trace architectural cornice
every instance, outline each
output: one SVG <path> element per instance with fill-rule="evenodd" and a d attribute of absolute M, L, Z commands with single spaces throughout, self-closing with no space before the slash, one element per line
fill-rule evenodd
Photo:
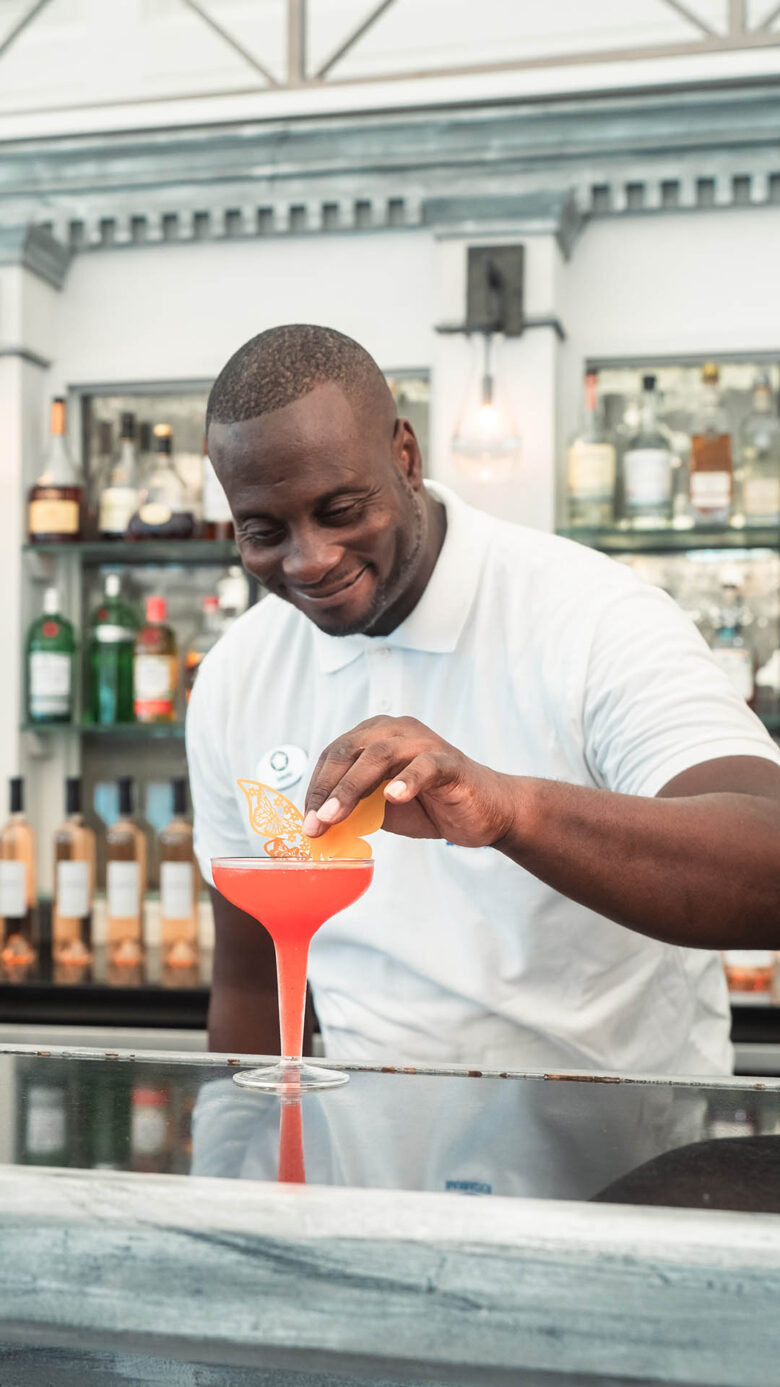
<path fill-rule="evenodd" d="M 568 252 L 583 217 L 780 202 L 780 81 L 726 90 L 457 107 L 450 110 L 261 121 L 228 126 L 36 140 L 0 145 L 0 226 L 43 225 L 74 252 L 121 244 L 426 226 L 475 234 L 513 227 L 516 232 L 552 229 Z"/>
<path fill-rule="evenodd" d="M 7 226 L 0 223 L 0 266 L 23 266 L 58 290 L 62 287 L 71 257 L 71 251 L 43 227 L 30 225 Z M 14 354 L 21 354 L 14 349 Z"/>

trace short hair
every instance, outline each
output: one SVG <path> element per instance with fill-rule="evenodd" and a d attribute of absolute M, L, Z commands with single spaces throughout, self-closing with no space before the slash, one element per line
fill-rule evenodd
<path fill-rule="evenodd" d="M 220 372 L 209 394 L 206 417 L 207 431 L 211 422 L 234 423 L 282 408 L 298 400 L 319 385 L 334 382 L 359 406 L 382 391 L 392 406 L 392 397 L 382 372 L 368 352 L 353 339 L 331 328 L 308 324 L 290 324 L 271 328 L 253 337 L 237 350 Z"/>

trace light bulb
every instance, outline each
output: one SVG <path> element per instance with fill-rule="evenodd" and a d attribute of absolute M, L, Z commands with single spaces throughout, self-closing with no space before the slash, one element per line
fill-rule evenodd
<path fill-rule="evenodd" d="M 521 456 L 521 439 L 510 413 L 497 397 L 496 384 L 490 369 L 490 353 L 491 341 L 488 334 L 485 340 L 484 371 L 479 392 L 468 403 L 457 425 L 451 444 L 453 462 L 460 472 L 473 479 L 483 482 L 493 482 L 507 479 Z"/>

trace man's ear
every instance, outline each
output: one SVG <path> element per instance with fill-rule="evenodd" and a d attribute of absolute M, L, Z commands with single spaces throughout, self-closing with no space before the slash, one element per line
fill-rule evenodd
<path fill-rule="evenodd" d="M 397 464 L 405 477 L 414 490 L 420 490 L 423 483 L 423 461 L 419 445 L 413 428 L 408 419 L 398 418 L 395 425 L 393 443 L 393 451 Z"/>

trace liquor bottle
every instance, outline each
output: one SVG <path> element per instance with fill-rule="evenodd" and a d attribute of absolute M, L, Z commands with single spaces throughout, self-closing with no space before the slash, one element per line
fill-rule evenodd
<path fill-rule="evenodd" d="M 112 725 L 134 722 L 134 658 L 137 621 L 134 611 L 121 597 L 121 583 L 118 573 L 109 573 L 106 577 L 102 602 L 93 615 L 89 641 L 89 699 L 88 710 L 90 721 L 100 725 Z"/>
<path fill-rule="evenodd" d="M 204 438 L 202 462 L 202 494 L 204 537 L 210 540 L 231 540 L 235 537 L 231 510 L 227 498 L 208 455 L 206 442 Z"/>
<path fill-rule="evenodd" d="M 51 723 L 64 723 L 72 721 L 73 707 L 73 682 L 76 643 L 73 625 L 59 612 L 59 596 L 56 588 L 52 587 L 45 590 L 43 604 L 43 615 L 32 623 L 28 631 L 26 645 L 27 683 L 27 717 L 30 722 Z"/>
<path fill-rule="evenodd" d="M 764 373 L 759 373 L 755 379 L 752 409 L 742 426 L 739 442 L 739 519 L 747 525 L 776 526 L 780 524 L 780 421 L 773 411 L 769 377 Z"/>
<path fill-rule="evenodd" d="M 111 962 L 122 969 L 136 967 L 143 955 L 143 906 L 146 887 L 146 837 L 133 818 L 133 780 L 127 776 L 118 779 L 119 799 L 119 819 L 107 829 L 106 838 L 107 943 Z"/>
<path fill-rule="evenodd" d="M 712 654 L 718 664 L 728 676 L 737 692 L 752 706 L 755 699 L 755 657 L 751 642 L 745 632 L 746 611 L 738 584 L 731 578 L 722 583 L 718 622 L 711 644 Z"/>
<path fill-rule="evenodd" d="M 52 919 L 52 954 L 54 959 L 63 963 L 79 965 L 89 961 L 91 950 L 92 905 L 95 881 L 95 833 L 84 821 L 81 802 L 81 779 L 69 776 L 66 780 L 66 819 L 54 836 L 54 883 L 55 889 Z"/>
<path fill-rule="evenodd" d="M 175 721 L 178 677 L 177 647 L 174 632 L 166 623 L 167 605 L 164 598 L 150 595 L 146 604 L 146 621 L 136 636 L 134 659 L 134 710 L 137 721 L 148 723 Z"/>
<path fill-rule="evenodd" d="M 52 401 L 49 447 L 43 471 L 28 495 L 28 532 L 31 543 L 75 542 L 81 537 L 84 490 L 80 476 L 69 455 L 66 443 L 66 406 L 64 398 L 58 397 Z"/>
<path fill-rule="evenodd" d="M 184 485 L 176 470 L 172 457 L 173 443 L 171 427 L 165 423 L 154 426 L 154 461 L 141 491 L 140 504 L 131 517 L 127 531 L 127 538 L 132 540 L 153 539 L 185 540 L 191 537 L 195 527 L 194 513 Z"/>
<path fill-rule="evenodd" d="M 169 1170 L 172 1154 L 171 1092 L 167 1084 L 159 1083 L 155 1085 L 149 1083 L 133 1086 L 131 1106 L 130 1143 L 131 1170 L 138 1171 L 164 1173 Z"/>
<path fill-rule="evenodd" d="M 185 698 L 188 703 L 200 664 L 206 655 L 222 636 L 224 625 L 217 596 L 205 596 L 202 601 L 203 613 L 203 622 L 201 628 L 188 648 L 185 658 Z"/>
<path fill-rule="evenodd" d="M 22 1136 L 20 1162 L 27 1165 L 64 1166 L 69 1165 L 68 1118 L 68 1091 L 66 1082 L 53 1078 L 44 1079 L 33 1078 L 22 1092 L 22 1108 L 20 1130 Z"/>
<path fill-rule="evenodd" d="M 593 527 L 607 525 L 613 521 L 616 477 L 616 455 L 614 446 L 607 436 L 599 415 L 597 392 L 598 379 L 596 371 L 586 374 L 585 391 L 585 410 L 582 428 L 571 442 L 568 453 L 568 492 L 569 522 L 572 526 Z"/>
<path fill-rule="evenodd" d="M 690 501 L 694 522 L 701 524 L 727 524 L 730 518 L 733 488 L 732 442 L 729 421 L 720 401 L 719 386 L 719 368 L 714 363 L 707 363 L 702 370 L 703 389 L 701 402 L 691 426 Z"/>
<path fill-rule="evenodd" d="M 190 969 L 198 962 L 198 873 L 193 850 L 193 830 L 186 817 L 186 780 L 176 779 L 172 781 L 173 797 L 173 819 L 159 834 L 161 932 L 164 969 Z"/>
<path fill-rule="evenodd" d="M 673 470 L 675 461 L 670 436 L 659 422 L 655 375 L 644 375 L 642 381 L 643 391 L 638 428 L 629 441 L 623 457 L 623 515 L 630 524 L 643 527 L 663 527 L 670 523 L 672 516 Z"/>
<path fill-rule="evenodd" d="M 108 539 L 122 539 L 139 502 L 138 473 L 135 444 L 135 416 L 128 412 L 121 415 L 119 455 L 109 472 L 100 496 L 98 526 L 101 537 Z"/>
<path fill-rule="evenodd" d="M 0 922 L 3 932 L 3 964 L 25 964 L 34 958 L 33 931 L 36 902 L 36 849 L 34 832 L 24 813 L 23 782 L 21 776 L 10 779 L 10 818 L 0 832 Z"/>

